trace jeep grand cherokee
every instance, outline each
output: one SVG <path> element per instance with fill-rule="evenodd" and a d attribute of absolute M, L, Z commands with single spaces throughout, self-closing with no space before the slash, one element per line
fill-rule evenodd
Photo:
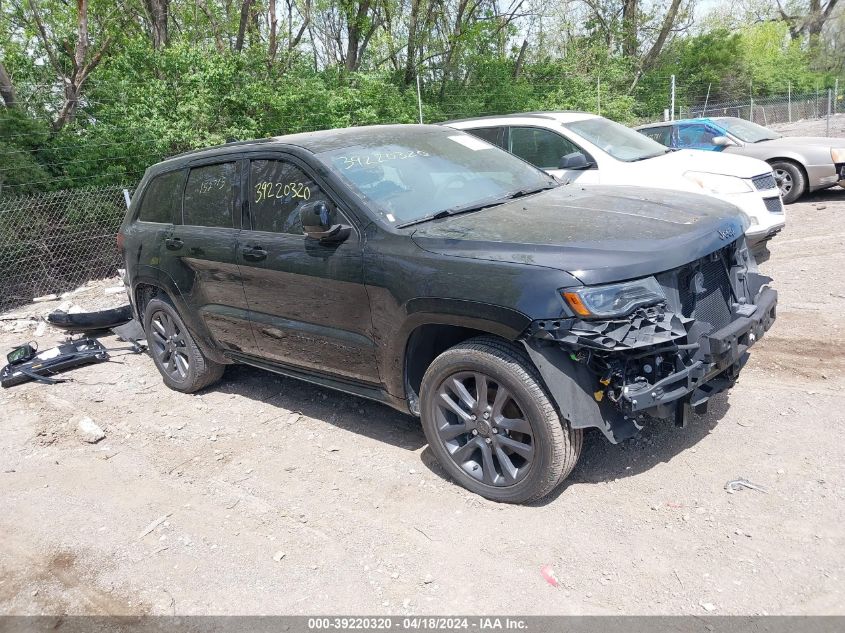
<path fill-rule="evenodd" d="M 757 271 L 743 236 L 745 218 L 727 203 L 697 195 L 630 187 L 566 186 L 523 161 L 475 137 L 444 127 L 405 125 L 323 131 L 227 145 L 178 156 L 148 168 L 120 230 L 134 310 L 143 324 L 155 363 L 169 388 L 192 393 L 217 381 L 228 363 L 248 364 L 382 402 L 421 418 L 427 440 L 445 470 L 464 487 L 497 501 L 523 502 L 545 496 L 569 474 L 580 455 L 583 428 L 598 427 L 612 443 L 631 437 L 652 418 L 670 418 L 682 425 L 691 409 L 703 410 L 711 396 L 733 384 L 753 345 L 775 319 L 776 294 Z"/>

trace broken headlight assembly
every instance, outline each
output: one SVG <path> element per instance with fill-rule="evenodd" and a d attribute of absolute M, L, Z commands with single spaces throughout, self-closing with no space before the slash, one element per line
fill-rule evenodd
<path fill-rule="evenodd" d="M 666 298 L 661 287 L 654 277 L 645 278 L 631 281 L 598 286 L 588 286 L 572 289 L 564 289 L 560 291 L 563 298 L 575 314 L 583 318 L 603 318 L 622 317 L 627 315 L 637 308 L 665 302 Z"/>
<path fill-rule="evenodd" d="M 845 147 L 841 148 L 831 148 L 830 153 L 831 151 L 831 157 L 834 164 L 845 163 Z"/>

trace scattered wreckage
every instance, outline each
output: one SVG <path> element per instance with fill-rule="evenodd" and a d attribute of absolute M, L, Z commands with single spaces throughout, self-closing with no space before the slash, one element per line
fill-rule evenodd
<path fill-rule="evenodd" d="M 52 311 L 36 327 L 36 336 L 43 334 L 45 323 L 65 332 L 67 341 L 57 346 L 40 351 L 37 342 L 31 341 L 17 346 L 7 354 L 7 363 L 0 371 L 0 386 L 7 388 L 33 381 L 49 385 L 69 381 L 58 376 L 69 370 L 89 364 L 108 361 L 110 357 L 109 352 L 122 351 L 140 353 L 145 348 L 143 331 L 138 323 L 133 320 L 131 306 L 127 304 L 120 307 L 83 313 L 79 307 L 63 305 Z M 119 340 L 130 342 L 129 346 L 107 348 L 94 336 L 72 338 L 74 334 L 99 334 L 107 332 L 117 334 Z M 60 299 L 56 295 L 35 298 L 35 303 Z"/>

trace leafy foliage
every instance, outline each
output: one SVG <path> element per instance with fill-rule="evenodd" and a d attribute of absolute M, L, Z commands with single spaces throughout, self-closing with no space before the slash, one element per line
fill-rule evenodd
<path fill-rule="evenodd" d="M 0 109 L 0 183 L 2 195 L 102 184 L 135 183 L 147 166 L 174 153 L 227 141 L 354 125 L 418 121 L 416 77 L 420 78 L 424 121 L 531 110 L 588 110 L 627 123 L 660 116 L 668 104 L 670 74 L 677 76 L 677 105 L 694 105 L 708 98 L 730 99 L 794 91 L 832 84 L 833 74 L 813 70 L 822 51 L 819 42 L 796 39 L 786 21 L 776 19 L 738 28 L 721 21 L 695 35 L 672 36 L 658 48 L 653 35 L 667 25 L 682 32 L 690 15 L 686 4 L 675 14 L 627 0 L 592 3 L 571 0 L 563 11 L 516 0 L 505 10 L 494 0 L 292 0 L 93 0 L 84 34 L 76 4 L 53 0 L 10 0 L 0 6 L 0 19 L 10 28 L 0 30 L 0 60 L 13 80 L 19 102 Z M 153 20 L 154 11 L 167 8 L 168 30 Z M 75 65 L 79 59 L 94 66 L 84 75 Z"/>

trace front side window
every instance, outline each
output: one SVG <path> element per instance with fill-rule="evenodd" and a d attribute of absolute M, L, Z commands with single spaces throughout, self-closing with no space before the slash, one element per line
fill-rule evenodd
<path fill-rule="evenodd" d="M 154 177 L 147 186 L 140 207 L 138 219 L 145 222 L 172 223 L 176 213 L 181 193 L 181 186 L 183 182 L 183 172 L 176 171 Z"/>
<path fill-rule="evenodd" d="M 340 177 L 379 219 L 391 225 L 399 225 L 443 212 L 502 201 L 514 195 L 521 195 L 560 185 L 553 178 L 503 150 L 469 134 L 449 128 L 420 129 L 417 125 L 398 130 L 394 129 L 374 132 L 370 140 L 316 154 L 317 158 Z"/>
<path fill-rule="evenodd" d="M 719 135 L 713 128 L 699 123 L 693 124 L 680 124 L 678 132 L 679 146 L 684 148 L 705 149 L 714 149 L 712 139 Z"/>
<path fill-rule="evenodd" d="M 546 129 L 527 127 L 511 127 L 509 135 L 509 150 L 517 156 L 542 169 L 558 169 L 562 157 L 575 152 L 584 152 L 573 143 L 559 134 Z"/>
<path fill-rule="evenodd" d="M 191 169 L 185 190 L 183 205 L 183 223 L 186 225 L 233 228 L 233 213 L 235 201 L 235 185 L 238 171 L 236 162 L 220 163 Z"/>
<path fill-rule="evenodd" d="M 302 170 L 291 162 L 273 159 L 250 161 L 250 208 L 253 230 L 301 235 L 303 234 L 299 216 L 300 206 L 308 201 L 328 200 L 315 181 Z"/>

